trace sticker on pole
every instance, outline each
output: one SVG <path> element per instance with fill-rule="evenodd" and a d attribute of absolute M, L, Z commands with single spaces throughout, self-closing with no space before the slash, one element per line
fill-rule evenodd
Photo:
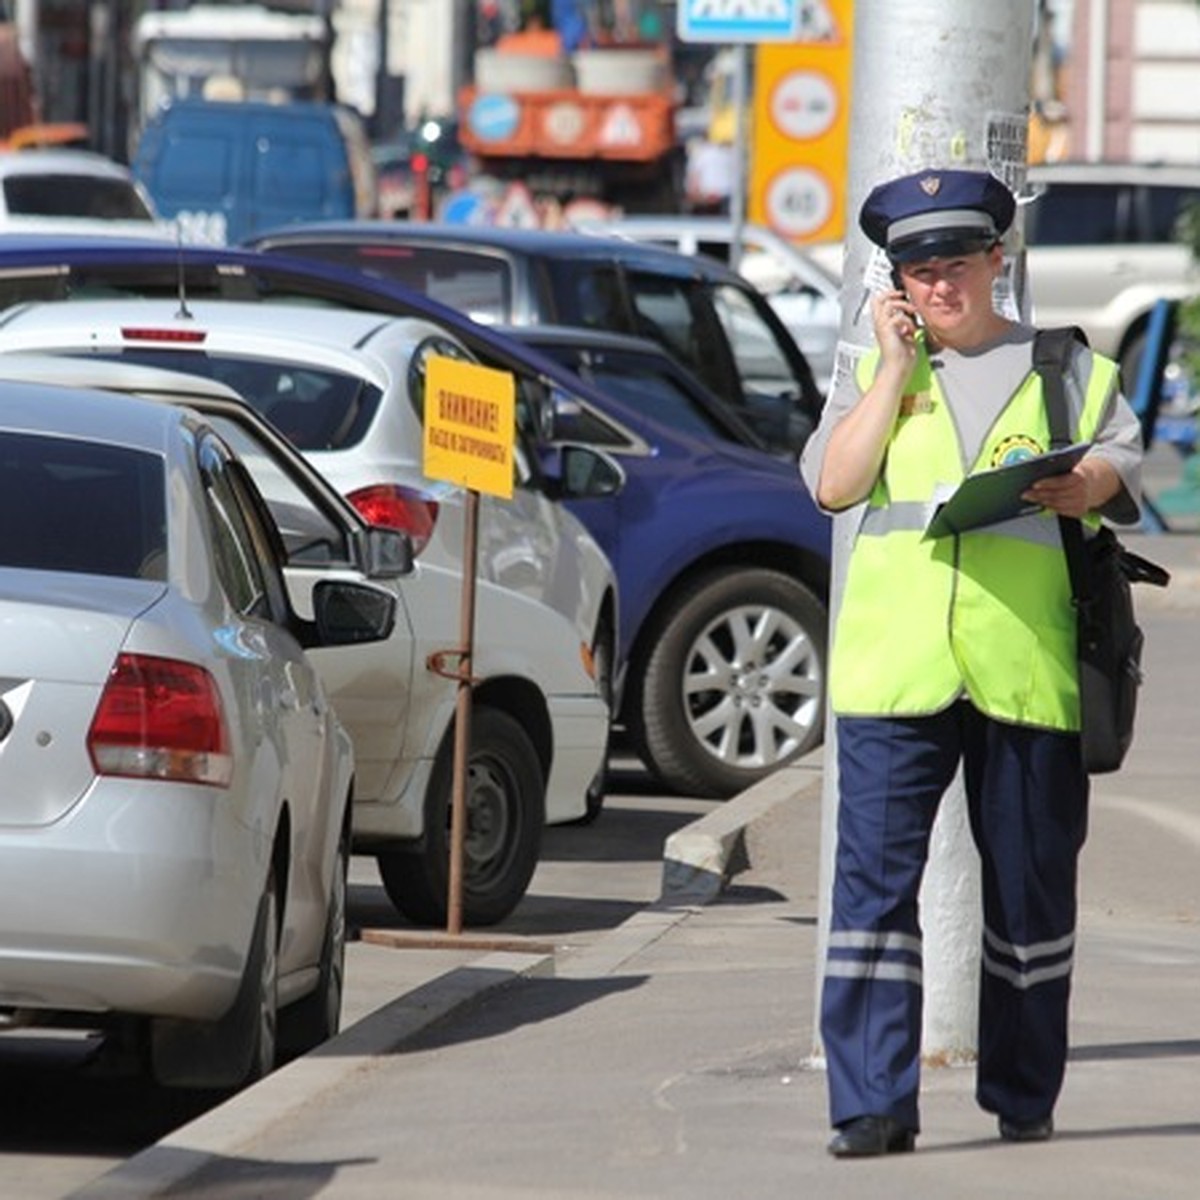
<path fill-rule="evenodd" d="M 438 355 L 427 358 L 425 386 L 423 468 L 426 475 L 484 493 L 510 498 L 513 493 L 513 450 L 515 427 L 515 387 L 513 374 Z"/>

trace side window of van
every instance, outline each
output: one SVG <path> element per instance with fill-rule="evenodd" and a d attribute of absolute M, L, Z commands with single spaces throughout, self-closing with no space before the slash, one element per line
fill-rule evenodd
<path fill-rule="evenodd" d="M 259 136 L 256 144 L 255 165 L 256 180 L 254 194 L 267 203 L 284 204 L 297 194 L 313 198 L 324 198 L 327 191 L 327 173 L 323 168 L 325 159 L 322 143 L 310 139 L 275 134 Z"/>
<path fill-rule="evenodd" d="M 194 206 L 205 203 L 218 206 L 221 200 L 232 188 L 231 174 L 233 142 L 226 136 L 207 136 L 197 129 L 184 137 L 168 136 L 164 141 L 156 174 L 155 190 L 161 195 L 180 198 L 184 204 Z"/>
<path fill-rule="evenodd" d="M 1129 190 L 1118 185 L 1102 184 L 1051 184 L 1027 209 L 1025 219 L 1026 242 L 1030 245 L 1053 246 L 1088 245 L 1135 241 Z"/>
<path fill-rule="evenodd" d="M 1172 186 L 1146 187 L 1146 216 L 1150 241 L 1157 243 L 1180 241 L 1179 221 L 1190 204 L 1200 203 L 1200 193 L 1197 189 Z"/>

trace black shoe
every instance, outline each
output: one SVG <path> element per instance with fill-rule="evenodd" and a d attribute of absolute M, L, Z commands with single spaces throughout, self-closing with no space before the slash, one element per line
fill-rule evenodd
<path fill-rule="evenodd" d="M 1030 1122 L 1018 1122 L 999 1117 L 999 1133 L 1002 1139 L 1012 1142 L 1040 1142 L 1049 1140 L 1055 1131 L 1052 1115 L 1042 1119 Z"/>
<path fill-rule="evenodd" d="M 851 1120 L 841 1127 L 828 1145 L 829 1154 L 839 1158 L 868 1157 L 894 1153 L 912 1152 L 915 1146 L 915 1132 L 899 1124 L 894 1118 L 884 1115 L 868 1115 Z"/>

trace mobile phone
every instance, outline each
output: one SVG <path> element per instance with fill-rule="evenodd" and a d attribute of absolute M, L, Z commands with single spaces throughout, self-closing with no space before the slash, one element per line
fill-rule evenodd
<path fill-rule="evenodd" d="M 910 301 L 904 286 L 899 268 L 894 266 L 891 268 L 891 280 L 895 289 L 901 292 L 905 301 Z M 919 327 L 921 323 L 919 318 L 915 312 L 911 314 L 914 325 Z"/>

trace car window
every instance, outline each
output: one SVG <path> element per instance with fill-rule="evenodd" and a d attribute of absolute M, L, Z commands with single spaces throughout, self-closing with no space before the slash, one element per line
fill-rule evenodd
<path fill-rule="evenodd" d="M 52 175 L 18 175 L 7 178 L 3 185 L 7 212 L 16 215 L 113 219 L 154 220 L 134 186 L 124 180 L 57 173 Z"/>
<path fill-rule="evenodd" d="M 213 415 L 208 419 L 246 469 L 267 506 L 281 537 L 288 563 L 297 565 L 354 566 L 355 562 L 347 530 L 302 487 L 298 480 L 283 469 L 271 448 L 263 443 L 251 429 L 232 419 Z"/>
<path fill-rule="evenodd" d="M 614 266 L 607 264 L 586 267 L 572 263 L 566 264 L 550 263 L 549 270 L 555 281 L 554 294 L 561 311 L 556 318 L 566 324 L 615 332 L 631 332 L 631 315 L 626 304 L 619 275 Z"/>
<path fill-rule="evenodd" d="M 372 244 L 357 244 L 290 241 L 279 247 L 281 251 L 360 270 L 407 286 L 453 308 L 479 322 L 492 324 L 510 321 L 512 312 L 512 284 L 510 264 L 501 259 L 468 251 L 430 246 L 407 246 L 391 241 Z"/>
<path fill-rule="evenodd" d="M 359 443 L 364 437 L 382 401 L 382 389 L 356 375 L 331 369 L 237 355 L 217 355 L 157 347 L 126 349 L 108 357 L 211 378 L 230 386 L 302 451 L 344 450 Z"/>
<path fill-rule="evenodd" d="M 1109 184 L 1050 184 L 1042 194 L 1025 209 L 1025 235 L 1028 245 L 1057 246 L 1086 245 L 1135 241 L 1130 191 L 1126 188 Z"/>
<path fill-rule="evenodd" d="M 200 450 L 200 467 L 212 533 L 215 566 L 223 589 L 230 602 L 241 615 L 270 619 L 274 616 L 267 588 L 267 580 L 255 541 L 236 493 L 223 456 L 211 440 L 206 440 Z"/>
<path fill-rule="evenodd" d="M 714 436 L 734 440 L 727 426 L 712 415 L 698 399 L 668 373 L 638 359 L 599 351 L 576 351 L 573 347 L 538 346 L 541 351 L 556 359 L 607 394 L 669 427 L 709 438 Z M 578 425 L 570 439 L 597 445 L 619 444 L 626 440 L 612 427 L 589 430 L 590 436 L 580 436 L 588 423 L 588 413 L 584 412 L 570 422 Z"/>
<path fill-rule="evenodd" d="M 700 254 L 728 265 L 730 256 L 730 243 L 726 240 L 707 239 L 702 237 L 697 240 L 696 252 Z M 743 245 L 743 253 L 746 246 Z"/>
<path fill-rule="evenodd" d="M 699 368 L 702 356 L 700 332 L 693 295 L 695 289 L 689 280 L 631 272 L 628 279 L 632 302 L 636 313 L 634 334 L 652 339 L 662 345 L 675 357 L 694 370 Z"/>
<path fill-rule="evenodd" d="M 620 427 L 573 394 L 564 389 L 556 387 L 550 390 L 554 416 L 552 437 L 545 440 L 560 442 L 571 442 L 618 451 L 632 451 L 636 446 L 634 439 Z"/>
<path fill-rule="evenodd" d="M 745 390 L 777 393 L 797 390 L 797 382 L 791 363 L 774 330 L 763 318 L 747 295 L 735 287 L 720 284 L 712 293 L 714 307 L 731 346 Z"/>
<path fill-rule="evenodd" d="M 50 436 L 5 432 L 0 439 L 0 566 L 158 580 L 166 579 L 167 556 L 164 469 L 161 457 L 131 448 Z"/>
<path fill-rule="evenodd" d="M 793 365 L 773 327 L 766 321 L 745 292 L 735 286 L 719 285 L 712 292 L 713 303 L 736 362 L 742 386 L 742 408 L 739 413 L 769 445 L 796 451 L 801 448 L 815 425 L 815 415 L 808 411 L 809 400 L 802 380 L 798 379 Z"/>
<path fill-rule="evenodd" d="M 1148 186 L 1144 189 L 1145 207 L 1144 220 L 1149 240 L 1155 243 L 1172 243 L 1182 240 L 1180 222 L 1185 212 L 1193 205 L 1200 205 L 1200 188 L 1193 188 L 1169 186 Z"/>

